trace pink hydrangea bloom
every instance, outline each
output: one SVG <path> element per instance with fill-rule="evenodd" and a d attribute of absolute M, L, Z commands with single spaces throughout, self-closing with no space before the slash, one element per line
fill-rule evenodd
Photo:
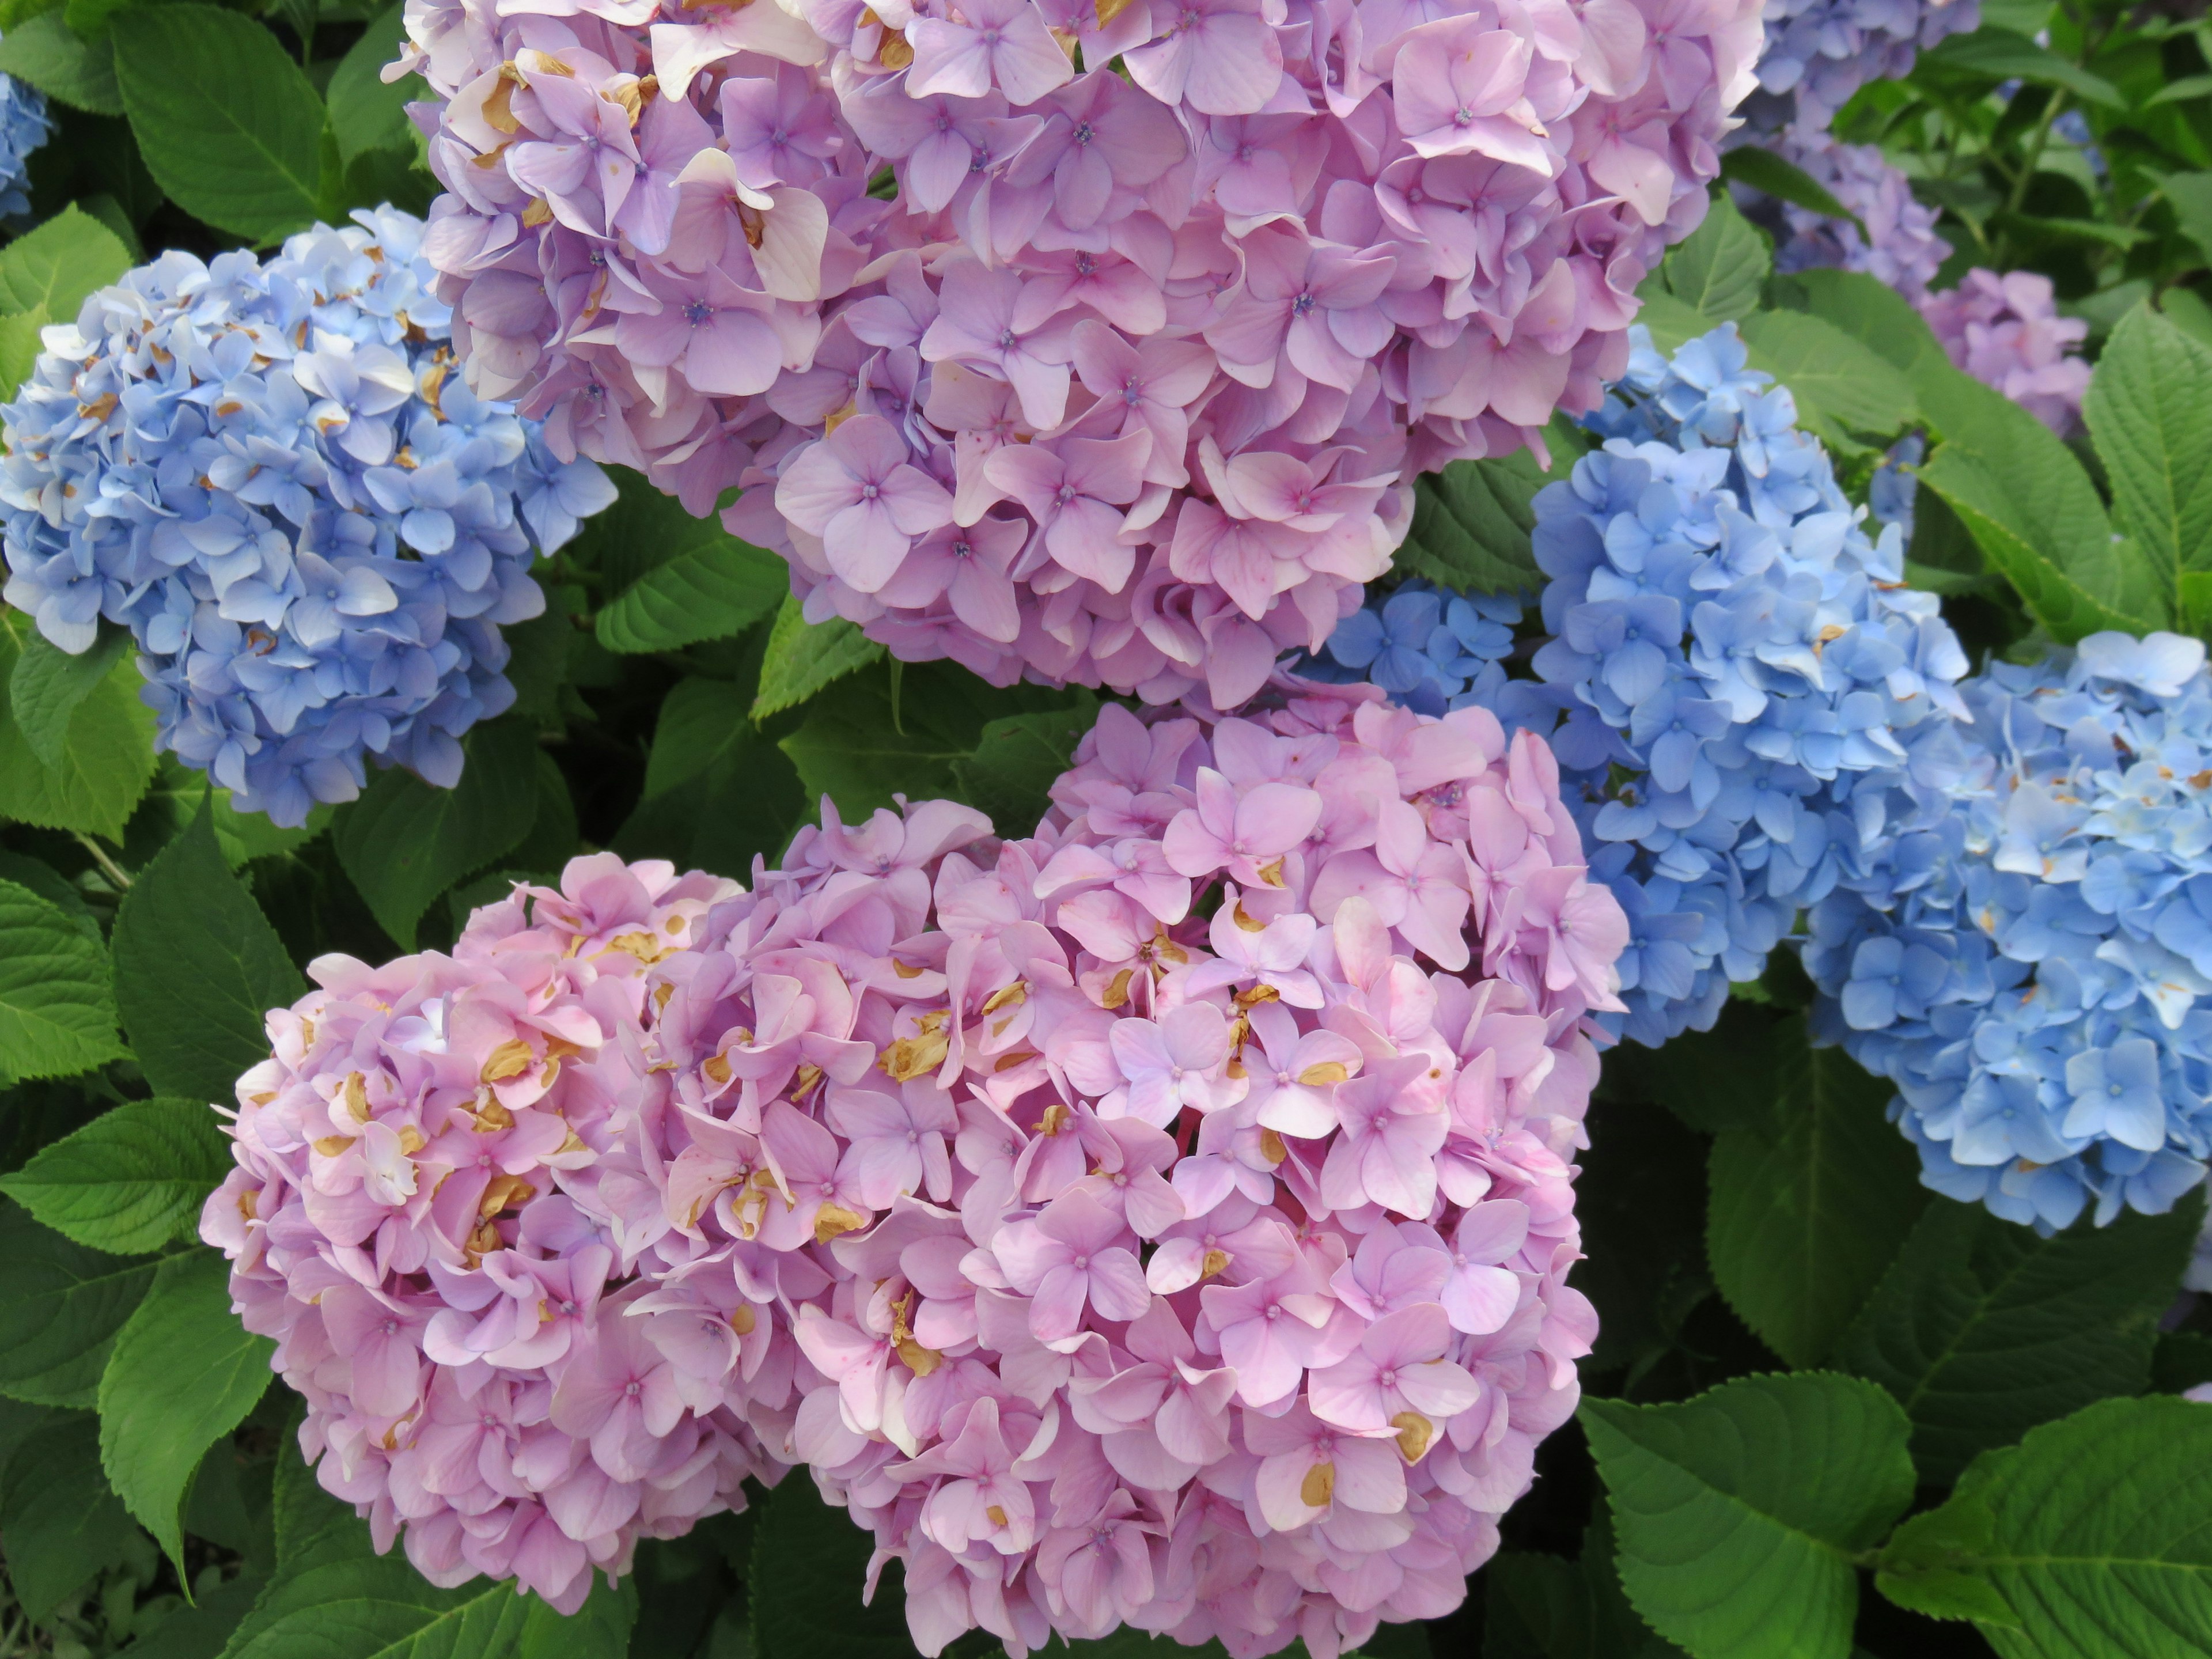
<path fill-rule="evenodd" d="M 979 1626 L 1016 1654 L 1128 1625 L 1256 1656 L 1299 1638 L 1321 1659 L 1367 1641 L 1379 1620 L 1440 1616 L 1498 1544 L 1497 1517 L 1530 1484 L 1535 1444 L 1572 1413 L 1595 1319 L 1565 1277 L 1579 1254 L 1571 1181 L 1597 1059 L 1589 1010 L 1612 1007 L 1626 921 L 1603 886 L 1589 883 L 1548 748 L 1473 708 L 1437 720 L 1387 705 L 1374 690 L 1277 680 L 1258 710 L 1236 718 L 1106 708 L 1033 836 L 1003 840 L 972 810 L 930 801 L 847 825 L 833 810 L 649 969 L 626 1148 L 601 1162 L 598 1194 L 645 1306 L 678 1331 L 742 1332 L 714 1420 L 747 1424 L 777 1462 L 800 1463 L 904 1571 L 908 1619 L 925 1654 Z M 644 1459 L 629 1424 L 603 1434 Z"/>
<path fill-rule="evenodd" d="M 526 888 L 476 912 L 450 955 L 427 951 L 376 968 L 337 955 L 310 965 L 319 988 L 267 1018 L 273 1054 L 240 1079 L 233 1133 L 237 1168 L 206 1202 L 201 1234 L 232 1258 L 234 1301 L 248 1328 L 276 1340 L 273 1364 L 308 1405 L 300 1443 L 325 1488 L 362 1510 L 382 1549 L 403 1529 L 408 1558 L 433 1583 L 511 1577 L 565 1611 L 582 1602 L 595 1569 L 624 1572 L 639 1536 L 675 1536 L 707 1514 L 743 1506 L 742 1480 L 781 1474 L 721 1394 L 744 1339 L 689 1297 L 679 1317 L 664 1317 L 635 1268 L 638 1243 L 623 1218 L 648 1186 L 612 1155 L 628 1143 L 652 963 L 689 949 L 733 883 L 601 854 L 572 861 L 558 890 Z"/>
<path fill-rule="evenodd" d="M 2014 400 L 2063 437 L 2077 422 L 2091 376 L 2091 367 L 2077 353 L 2088 329 L 2086 321 L 2057 315 L 2051 281 L 2039 273 L 2018 270 L 2003 275 L 1978 267 L 1967 272 L 1957 288 L 1929 294 L 1918 301 L 1920 310 L 1954 363 Z"/>
<path fill-rule="evenodd" d="M 1757 0 L 1523 0 L 1502 7 L 1383 0 L 1132 0 L 1098 7 L 1059 0 L 801 0 L 725 9 L 631 0 L 421 0 L 409 8 L 409 55 L 438 99 L 421 109 L 443 196 L 427 240 L 471 383 L 543 417 L 555 448 L 640 467 L 702 515 L 740 486 L 729 527 L 786 556 L 811 619 L 848 617 L 907 660 L 949 656 L 1001 684 L 1023 677 L 1234 708 L 1258 690 L 1286 647 L 1317 648 L 1406 536 L 1414 474 L 1532 445 L 1555 409 L 1589 410 L 1626 363 L 1635 289 L 1668 244 L 1693 228 L 1762 39 Z"/>

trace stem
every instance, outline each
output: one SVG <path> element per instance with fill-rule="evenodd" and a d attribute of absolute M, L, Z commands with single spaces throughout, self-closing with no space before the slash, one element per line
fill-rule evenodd
<path fill-rule="evenodd" d="M 2029 136 L 2028 143 L 2004 207 L 2007 216 L 2019 215 L 2037 172 L 2056 118 L 2063 112 L 2069 94 L 2064 88 L 2056 88 L 2049 94 L 2042 116 Z M 2006 253 L 2010 252 L 2010 233 L 2002 233 L 1997 246 Z M 2001 267 L 2010 261 L 2000 259 Z"/>
<path fill-rule="evenodd" d="M 132 878 L 119 867 L 94 838 L 81 831 L 73 831 L 74 837 L 91 855 L 102 873 L 118 893 L 128 890 L 133 884 Z"/>

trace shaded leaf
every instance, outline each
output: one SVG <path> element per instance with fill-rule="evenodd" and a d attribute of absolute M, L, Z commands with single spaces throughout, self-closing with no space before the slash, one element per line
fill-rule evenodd
<path fill-rule="evenodd" d="M 1547 470 L 1526 449 L 1502 458 L 1461 461 L 1416 480 L 1413 527 L 1395 558 L 1399 567 L 1451 589 L 1489 593 L 1540 590 L 1544 580 L 1531 549 L 1534 495 L 1548 483 L 1566 477 L 1589 445 L 1587 437 L 1568 419 L 1556 416 L 1545 435 L 1553 462 Z"/>
<path fill-rule="evenodd" d="M 410 75 L 389 84 L 381 80 L 381 70 L 398 57 L 404 38 L 402 5 L 395 3 L 372 19 L 332 72 L 328 88 L 329 122 L 342 162 L 349 165 L 367 150 L 390 148 L 413 153 L 414 131 L 404 112 L 407 102 L 428 96 L 428 88 L 418 75 Z"/>
<path fill-rule="evenodd" d="M 264 1014 L 296 1000 L 307 988 L 274 929 L 227 864 L 215 839 L 211 807 L 204 804 L 194 821 L 143 870 L 119 907 L 114 931 L 117 996 L 125 1030 L 149 1080 L 163 1095 L 230 1104 L 239 1075 L 269 1054 Z"/>
<path fill-rule="evenodd" d="M 1070 707 L 998 718 L 985 724 L 973 753 L 953 762 L 953 774 L 958 798 L 988 816 L 1001 836 L 1021 836 L 1033 833 L 1050 805 L 1049 787 L 1070 765 L 1077 744 L 1097 720 L 1097 700 L 1086 695 Z"/>
<path fill-rule="evenodd" d="M 208 1447 L 236 1428 L 269 1386 L 274 1342 L 245 1329 L 231 1312 L 228 1264 L 219 1254 L 201 1247 L 162 1260 L 149 1293 L 118 1334 L 99 1386 L 101 1462 L 112 1486 L 183 1573 L 180 1507 L 193 1474 Z"/>
<path fill-rule="evenodd" d="M 104 1478 L 99 1462 L 98 1425 L 91 1417 L 76 1414 L 30 1436 L 7 1460 L 4 1480 L 0 1480 L 0 1547 L 5 1553 L 9 1583 L 26 1619 L 44 1625 L 52 1613 L 97 1574 L 124 1562 L 137 1529 Z"/>
<path fill-rule="evenodd" d="M 0 879 L 0 1069 L 20 1078 L 70 1077 L 90 1070 L 125 1053 L 116 1032 L 116 1008 L 106 950 L 96 937 L 88 937 L 71 915 L 15 882 Z"/>
<path fill-rule="evenodd" d="M 1741 184 L 1777 199 L 1833 219 L 1846 221 L 1858 227 L 1863 236 L 1867 232 L 1863 221 L 1840 203 L 1827 188 L 1776 151 L 1745 143 L 1723 155 L 1721 176 L 1733 183 Z"/>
<path fill-rule="evenodd" d="M 1953 1480 L 1978 1451 L 2011 1443 L 2029 1429 L 2108 1395 L 2139 1393 L 2148 1386 L 2159 1320 L 2171 1304 L 2201 1219 L 2201 1204 L 2191 1202 L 2161 1218 L 2127 1212 L 2106 1229 L 2084 1224 L 2047 1239 L 1973 1205 L 1929 1205 L 1836 1352 L 1838 1363 L 1888 1388 L 1914 1422 L 1914 1458 L 1927 1479 Z"/>
<path fill-rule="evenodd" d="M 401 768 L 387 769 L 337 819 L 335 846 L 340 861 L 382 927 L 404 948 L 412 948 L 416 923 L 440 894 L 513 851 L 529 832 L 535 817 L 538 750 L 532 730 L 526 722 L 507 718 L 476 727 L 464 741 L 465 762 L 459 782 L 451 790 L 438 788 Z"/>
<path fill-rule="evenodd" d="M 1968 72 L 1996 82 L 2019 79 L 2044 86 L 2060 87 L 2088 101 L 2115 109 L 2125 109 L 2128 101 L 2111 82 L 2011 29 L 1987 25 L 1971 33 L 1953 35 L 1920 55 L 1922 62 L 1936 68 Z"/>
<path fill-rule="evenodd" d="M 81 1408 L 91 1407 L 115 1335 L 143 1299 L 158 1264 L 153 1256 L 122 1259 L 80 1246 L 39 1224 L 13 1202 L 0 1203 L 0 1393 L 31 1403 Z"/>
<path fill-rule="evenodd" d="M 840 1659 L 911 1659 L 913 1649 L 902 1614 L 902 1581 L 894 1563 L 870 1603 L 863 1607 L 860 1596 L 873 1543 L 845 1511 L 825 1504 L 812 1480 L 802 1476 L 781 1482 L 764 1499 L 754 1533 L 749 1574 L 753 1659 L 814 1659 L 832 1652 Z"/>
<path fill-rule="evenodd" d="M 1893 1086 L 1867 1073 L 1838 1048 L 1809 1048 L 1801 1020 L 1776 1033 L 1778 1096 L 1770 1112 L 1733 1121 L 1719 1130 L 1711 1154 L 1707 1247 L 1716 1283 L 1730 1306 L 1768 1346 L 1795 1366 L 1812 1365 L 1822 1360 L 1876 1285 L 1931 1195 L 1918 1182 L 1918 1155 L 1886 1119 Z"/>

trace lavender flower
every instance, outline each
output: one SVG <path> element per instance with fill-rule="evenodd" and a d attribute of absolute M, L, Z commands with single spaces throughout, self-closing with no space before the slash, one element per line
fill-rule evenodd
<path fill-rule="evenodd" d="M 1918 48 L 1932 46 L 1949 34 L 1970 32 L 1980 25 L 1978 0 L 1770 0 L 1765 9 L 1765 38 L 1757 71 L 1760 87 L 1741 112 L 1754 129 L 1772 131 L 1792 120 L 1807 128 L 1826 128 L 1835 112 L 1869 80 L 1901 77 L 1911 70 Z"/>
<path fill-rule="evenodd" d="M 1938 214 L 1913 198 L 1906 176 L 1886 160 L 1879 146 L 1841 144 L 1823 130 L 1792 125 L 1771 147 L 1827 189 L 1858 220 L 1832 218 L 1800 206 L 1778 203 L 1776 270 L 1787 272 L 1819 267 L 1867 272 L 1916 301 L 1925 294 L 1952 246 L 1935 233 Z"/>
<path fill-rule="evenodd" d="M 365 782 L 365 756 L 449 787 L 459 779 L 461 733 L 513 703 L 500 626 L 540 614 L 544 600 L 528 568 L 614 497 L 613 485 L 592 462 L 559 463 L 508 406 L 477 398 L 453 372 L 448 311 L 429 291 L 420 221 L 387 208 L 295 235 L 264 264 L 243 250 L 203 262 L 173 251 L 87 300 L 75 324 L 48 328 L 33 377 L 1 412 L 9 453 L 0 469 L 9 602 L 33 614 L 48 640 L 71 653 L 90 647 L 102 619 L 130 629 L 160 725 L 157 743 L 232 792 L 235 804 L 294 826 L 315 802 L 351 799 Z"/>

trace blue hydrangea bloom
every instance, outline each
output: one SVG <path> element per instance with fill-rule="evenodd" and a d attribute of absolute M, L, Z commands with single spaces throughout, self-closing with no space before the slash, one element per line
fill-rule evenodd
<path fill-rule="evenodd" d="M 26 189 L 28 155 L 47 142 L 54 131 L 44 94 L 11 76 L 0 74 L 0 218 L 15 218 L 29 214 L 32 207 Z"/>
<path fill-rule="evenodd" d="M 130 629 L 159 721 L 158 744 L 232 792 L 235 805 L 295 826 L 317 802 L 351 799 L 365 783 L 364 757 L 406 767 L 441 787 L 459 780 L 461 733 L 514 702 L 500 627 L 541 614 L 545 600 L 529 568 L 615 497 L 613 483 L 589 460 L 561 461 L 507 404 L 477 399 L 454 371 L 448 310 L 432 294 L 420 220 L 386 208 L 295 235 L 265 264 L 242 250 L 201 261 L 173 251 L 88 299 L 74 324 L 47 328 L 35 373 L 0 414 L 9 453 L 0 467 L 8 602 L 32 614 L 46 637 L 67 652 L 88 648 L 103 619 Z"/>
<path fill-rule="evenodd" d="M 1891 1110 L 1920 1152 L 1929 1186 L 2049 1232 L 2091 1207 L 2101 1224 L 2125 1207 L 2160 1213 L 2204 1176 L 2212 1131 L 2212 681 L 2199 641 L 2101 634 L 2033 669 L 1998 664 L 1966 687 L 1975 765 L 1942 817 L 1908 830 L 1881 862 L 1887 879 L 1832 890 L 1813 909 L 1804 963 L 1823 993 L 1817 1028 L 1899 1090 Z"/>
<path fill-rule="evenodd" d="M 1716 1020 L 1732 981 L 1755 979 L 1801 911 L 1839 886 L 1892 882 L 1886 863 L 1901 828 L 1938 816 L 1965 763 L 1955 727 L 1966 714 L 1955 686 L 1968 665 L 1934 597 L 1902 586 L 1903 536 L 1893 526 L 1870 540 L 1816 439 L 1798 430 L 1790 394 L 1752 369 L 1732 325 L 1661 356 L 1638 327 L 1626 377 L 1589 423 L 1605 441 L 1535 499 L 1534 555 L 1547 577 L 1540 617 L 1549 637 L 1533 659 L 1538 682 L 1504 679 L 1503 625 L 1481 674 L 1453 682 L 1444 666 L 1455 647 L 1437 632 L 1439 596 L 1411 586 L 1347 618 L 1325 649 L 1341 678 L 1370 675 L 1398 700 L 1422 707 L 1477 702 L 1552 739 L 1595 873 L 1612 887 L 1631 921 L 1618 1029 L 1650 1045 Z"/>
<path fill-rule="evenodd" d="M 1334 684 L 1372 682 L 1405 706 L 1431 715 L 1489 700 L 1505 684 L 1503 660 L 1514 648 L 1513 627 L 1522 619 L 1523 605 L 1520 596 L 1441 593 L 1418 578 L 1391 590 L 1371 592 L 1362 609 L 1341 621 L 1320 654 L 1301 659 L 1294 671 L 1308 678 Z"/>
<path fill-rule="evenodd" d="M 1917 50 L 1979 27 L 1979 0 L 1765 0 L 1764 43 L 1757 68 L 1759 87 L 1742 110 L 1754 129 L 1777 131 L 1793 118 L 1807 128 L 1826 128 L 1836 111 L 1870 80 L 1902 77 L 1911 70 Z"/>

